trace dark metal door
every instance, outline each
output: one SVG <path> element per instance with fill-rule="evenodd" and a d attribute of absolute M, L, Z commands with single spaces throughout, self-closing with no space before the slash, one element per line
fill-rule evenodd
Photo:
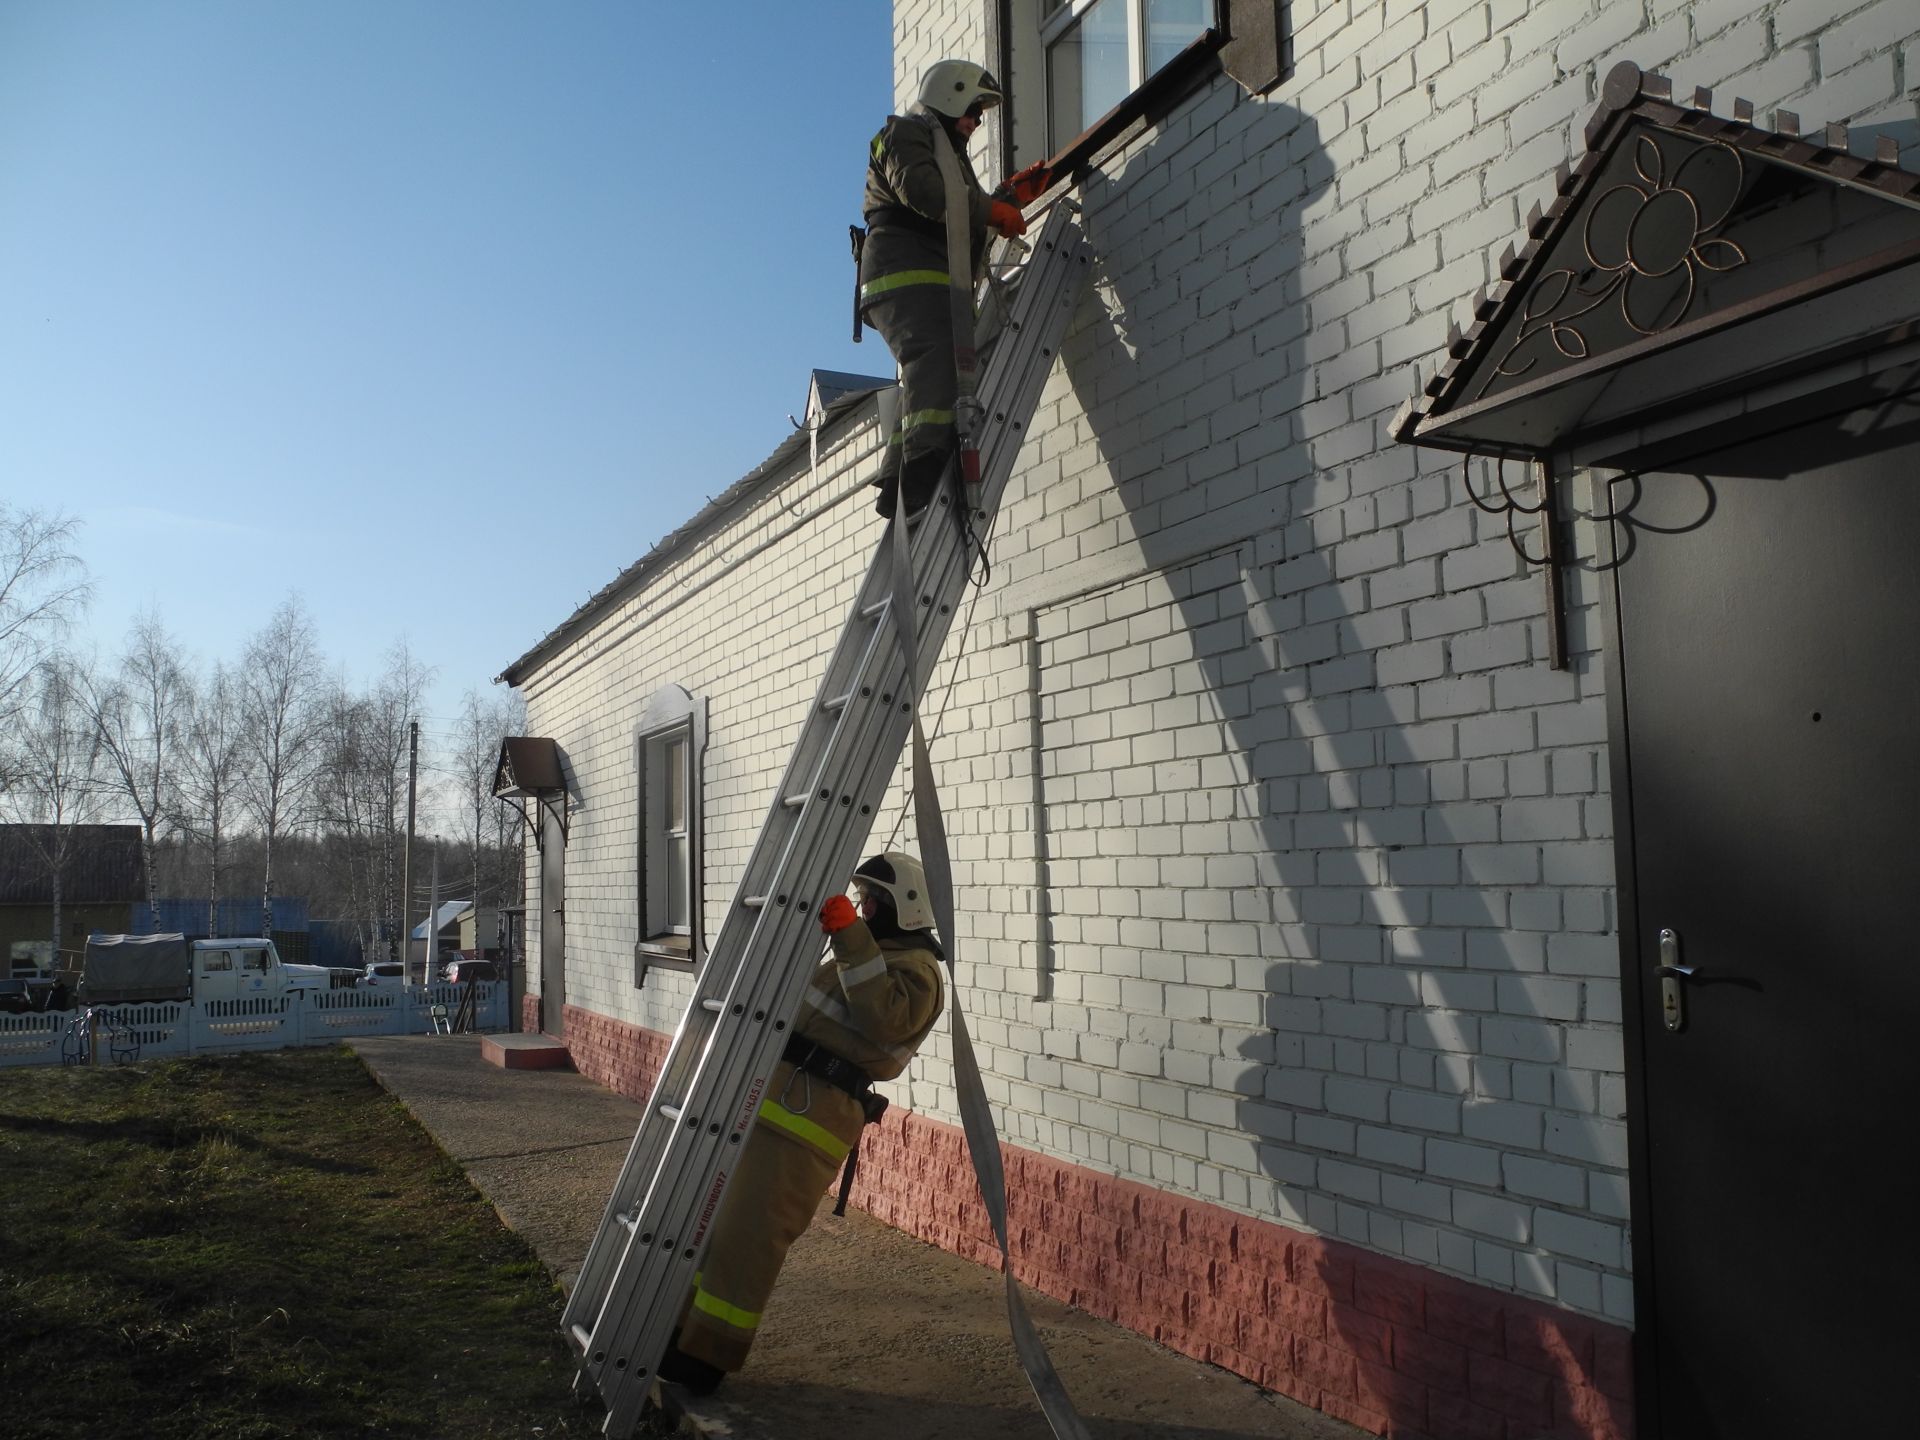
<path fill-rule="evenodd" d="M 567 803 L 563 795 L 540 801 L 541 825 L 540 904 L 540 1003 L 542 1032 L 556 1038 L 564 1038 L 565 976 L 565 830 L 555 806 Z"/>
<path fill-rule="evenodd" d="M 1920 1198 L 1912 1179 L 1920 957 L 1913 932 L 1920 863 L 1920 414 L 1909 398 L 1749 440 L 1639 481 L 1627 524 L 1616 526 L 1616 799 L 1622 831 L 1622 918 L 1635 1150 L 1635 1260 L 1642 1434 L 1673 1440 L 1761 1440 L 1906 1433 L 1911 1421 L 1912 1294 L 1920 1277 L 1912 1235 Z M 1663 1013 L 1662 961 L 1695 970 L 1674 979 L 1685 1025 L 1670 1032 Z"/>

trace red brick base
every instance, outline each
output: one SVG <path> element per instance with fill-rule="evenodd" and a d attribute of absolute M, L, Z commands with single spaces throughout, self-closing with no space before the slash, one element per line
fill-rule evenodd
<path fill-rule="evenodd" d="M 1633 1433 L 1628 1331 L 1340 1242 L 1297 1231 L 1004 1145 L 1015 1275 L 1026 1285 L 1368 1430 L 1402 1440 L 1629 1440 Z M 867 1133 L 853 1199 L 866 1212 L 916 1237 L 997 1269 L 998 1256 L 960 1129 L 894 1107 Z M 671 1037 L 567 1006 L 566 1037 L 577 1069 L 620 1093 L 644 1099 L 664 1061 Z"/>

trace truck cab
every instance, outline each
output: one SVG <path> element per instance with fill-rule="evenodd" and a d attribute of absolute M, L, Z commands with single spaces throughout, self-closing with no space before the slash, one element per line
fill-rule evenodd
<path fill-rule="evenodd" d="M 288 991 L 329 988 L 330 978 L 323 967 L 290 965 L 281 961 L 271 939 L 217 939 L 197 941 L 192 945 L 195 1002 L 238 999 L 282 994 Z"/>

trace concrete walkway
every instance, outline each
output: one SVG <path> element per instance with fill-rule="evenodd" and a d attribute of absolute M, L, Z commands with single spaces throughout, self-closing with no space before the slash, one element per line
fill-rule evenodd
<path fill-rule="evenodd" d="M 689 1403 L 682 1425 L 691 1433 L 737 1440 L 1046 1440 L 1051 1433 L 1013 1356 L 1000 1277 L 854 1212 L 836 1219 L 824 1202 L 819 1219 L 792 1251 L 748 1366 L 710 1399 Z M 392 1036 L 350 1042 L 377 1080 L 401 1101 L 566 1287 L 576 1277 L 640 1118 L 641 1107 L 568 1070 L 503 1070 L 481 1059 L 478 1036 Z M 1364 1433 L 1030 1291 L 1027 1299 L 1063 1379 L 1097 1440 L 1355 1440 Z"/>

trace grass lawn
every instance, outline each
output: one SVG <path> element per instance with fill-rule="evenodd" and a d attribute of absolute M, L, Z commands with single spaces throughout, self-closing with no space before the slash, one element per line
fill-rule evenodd
<path fill-rule="evenodd" d="M 600 1415 L 571 1399 L 572 1356 L 559 1334 L 560 1293 L 541 1265 L 448 1159 L 345 1049 L 312 1049 L 97 1069 L 0 1069 L 0 1432 L 10 1437 L 583 1436 L 598 1434 Z"/>

